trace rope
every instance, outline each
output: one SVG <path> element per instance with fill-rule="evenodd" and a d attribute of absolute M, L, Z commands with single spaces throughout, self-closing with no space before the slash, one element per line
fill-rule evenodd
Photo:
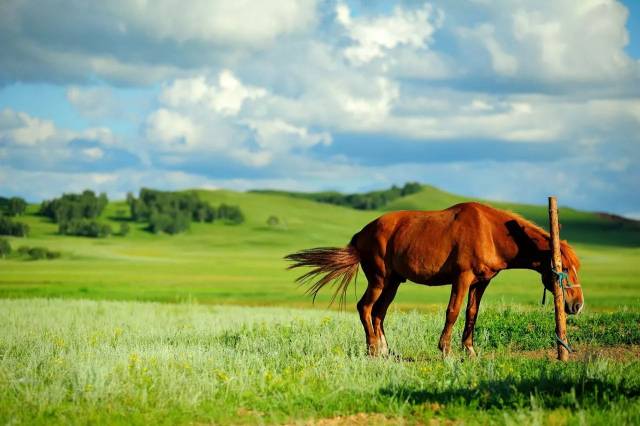
<path fill-rule="evenodd" d="M 552 272 L 555 276 L 561 288 L 564 290 L 564 284 L 566 281 L 567 287 L 571 287 L 570 284 L 568 276 L 569 275 L 565 272 L 559 272 L 552 268 Z"/>
<path fill-rule="evenodd" d="M 565 297 L 566 288 L 571 288 L 571 286 L 568 275 L 567 273 L 563 271 L 559 272 L 552 268 L 551 270 L 558 282 L 558 283 L 562 290 L 563 301 Z M 565 348 L 569 353 L 573 353 L 574 351 L 567 341 L 562 340 L 556 333 L 556 342 Z M 544 304 L 546 293 L 546 288 L 544 288 L 543 300 L 543 304 Z"/>
<path fill-rule="evenodd" d="M 566 283 L 566 288 L 570 288 L 571 286 L 569 281 L 568 274 L 564 272 L 559 272 L 552 268 L 551 270 L 554 275 L 558 281 L 563 293 L 563 297 L 564 299 L 565 287 L 565 281 Z M 544 305 L 546 304 L 546 293 L 547 289 L 543 285 L 543 293 L 542 300 L 541 304 Z"/>
<path fill-rule="evenodd" d="M 573 353 L 574 351 L 570 345 L 569 345 L 568 341 L 566 342 L 563 340 L 556 334 L 556 339 L 557 343 L 558 343 L 566 349 L 569 353 Z"/>

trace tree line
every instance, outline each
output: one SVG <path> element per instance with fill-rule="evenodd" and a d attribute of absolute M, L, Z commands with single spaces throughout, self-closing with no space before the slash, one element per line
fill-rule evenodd
<path fill-rule="evenodd" d="M 390 189 L 360 193 L 344 194 L 332 191 L 311 193 L 289 192 L 266 190 L 258 190 L 252 192 L 283 194 L 299 198 L 309 199 L 314 201 L 331 204 L 349 207 L 360 210 L 374 210 L 382 208 L 387 204 L 401 197 L 416 193 L 422 191 L 422 184 L 415 182 L 408 182 L 401 187 L 394 185 Z"/>
<path fill-rule="evenodd" d="M 215 207 L 205 201 L 200 200 L 196 193 L 189 193 L 161 191 L 146 188 L 142 188 L 137 199 L 131 192 L 127 196 L 127 202 L 129 206 L 132 220 L 148 223 L 148 230 L 155 233 L 164 232 L 170 234 L 174 234 L 188 230 L 192 221 L 211 223 L 218 220 L 231 224 L 239 224 L 244 222 L 244 215 L 238 206 L 223 204 Z"/>

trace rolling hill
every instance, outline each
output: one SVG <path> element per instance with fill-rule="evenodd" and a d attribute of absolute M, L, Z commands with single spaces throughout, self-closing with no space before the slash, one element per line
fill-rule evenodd
<path fill-rule="evenodd" d="M 57 225 L 35 214 L 37 206 L 31 205 L 22 220 L 31 226 L 29 238 L 10 238 L 12 246 L 43 246 L 63 253 L 60 259 L 49 261 L 27 261 L 14 258 L 0 261 L 0 297 L 46 296 L 103 299 L 124 299 L 170 301 L 193 300 L 209 303 L 227 303 L 251 305 L 288 305 L 310 307 L 312 302 L 292 283 L 297 273 L 287 271 L 282 256 L 299 249 L 320 246 L 342 246 L 368 222 L 388 210 L 407 209 L 439 209 L 468 199 L 424 185 L 421 191 L 392 201 L 379 210 L 359 210 L 317 202 L 294 193 L 280 192 L 248 192 L 193 190 L 202 199 L 216 205 L 224 203 L 240 206 L 246 217 L 245 224 L 235 225 L 194 223 L 186 233 L 173 236 L 152 234 L 144 230 L 144 224 L 132 223 L 130 234 L 125 237 L 114 236 L 103 239 L 63 236 L 57 234 Z M 598 309 L 612 309 L 624 305 L 640 305 L 640 291 L 635 283 L 638 272 L 637 260 L 640 253 L 640 227 L 634 221 L 561 207 L 562 236 L 575 245 L 584 265 L 581 275 L 587 292 L 587 303 Z M 495 279 L 488 291 L 487 303 L 510 301 L 532 305 L 538 304 L 542 289 L 538 275 L 529 271 L 506 271 Z M 425 288 L 409 283 L 402 286 L 395 306 L 428 309 L 446 302 L 449 288 Z M 505 203 L 490 203 L 497 207 L 511 209 L 544 226 L 547 215 L 547 207 Z M 101 218 L 116 227 L 129 209 L 124 201 L 110 202 Z M 362 275 L 351 297 L 354 303 L 364 286 Z M 331 292 L 324 291 L 318 305 L 324 308 Z M 269 226 L 266 220 L 271 216 L 277 217 L 280 224 Z"/>

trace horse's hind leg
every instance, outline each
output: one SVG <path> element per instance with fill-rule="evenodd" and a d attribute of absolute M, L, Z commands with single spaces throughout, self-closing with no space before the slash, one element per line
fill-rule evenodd
<path fill-rule="evenodd" d="M 367 346 L 369 355 L 375 356 L 379 355 L 379 339 L 374 330 L 372 320 L 372 310 L 375 303 L 382 293 L 384 287 L 383 280 L 375 278 L 373 279 L 369 279 L 369 284 L 367 289 L 357 305 L 357 307 L 365 333 Z"/>
<path fill-rule="evenodd" d="M 473 345 L 474 330 L 480 304 L 483 294 L 489 283 L 489 281 L 480 281 L 470 287 L 466 311 L 465 326 L 462 339 L 462 343 L 463 347 L 471 357 L 476 355 Z"/>
<path fill-rule="evenodd" d="M 396 277 L 392 277 L 387 280 L 379 298 L 373 307 L 373 325 L 374 331 L 378 339 L 379 349 L 378 351 L 380 355 L 388 355 L 389 351 L 384 329 L 384 320 L 389 306 L 395 297 L 400 283 L 400 279 Z"/>

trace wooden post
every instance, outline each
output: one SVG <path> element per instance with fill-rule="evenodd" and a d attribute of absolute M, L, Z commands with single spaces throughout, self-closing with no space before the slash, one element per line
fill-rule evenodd
<path fill-rule="evenodd" d="M 551 240 L 552 266 L 555 271 L 563 272 L 559 232 L 559 225 L 557 204 L 557 200 L 555 196 L 548 197 L 549 207 L 550 234 Z M 555 312 L 556 334 L 562 341 L 567 342 L 566 331 L 566 317 L 564 307 L 564 298 L 563 291 L 560 285 L 558 277 L 554 274 L 553 277 L 553 291 Z M 557 346 L 558 360 L 567 361 L 569 357 L 569 351 L 557 341 Z"/>

